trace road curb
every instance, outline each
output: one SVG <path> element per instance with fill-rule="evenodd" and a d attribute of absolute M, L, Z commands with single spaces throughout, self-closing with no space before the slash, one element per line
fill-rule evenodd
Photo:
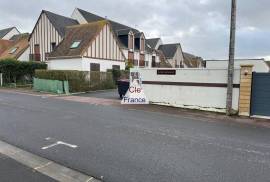
<path fill-rule="evenodd" d="M 0 153 L 1 153 L 7 156 L 28 167 L 32 168 L 32 169 L 52 178 L 58 181 L 69 182 L 101 182 L 101 181 L 82 173 L 71 169 L 44 158 L 38 156 L 18 148 L 2 141 L 0 141 Z"/>

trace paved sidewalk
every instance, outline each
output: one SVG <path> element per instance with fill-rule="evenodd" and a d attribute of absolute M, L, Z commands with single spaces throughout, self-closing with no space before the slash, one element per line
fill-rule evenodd
<path fill-rule="evenodd" d="M 0 181 L 3 182 L 13 182 L 17 181 L 24 182 L 54 182 L 55 180 L 40 173 L 31 169 L 31 168 L 25 166 L 8 157 L 4 155 L 0 154 Z"/>

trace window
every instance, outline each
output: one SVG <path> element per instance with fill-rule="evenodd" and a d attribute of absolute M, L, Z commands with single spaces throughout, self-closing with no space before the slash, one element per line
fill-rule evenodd
<path fill-rule="evenodd" d="M 75 49 L 79 47 L 81 42 L 82 41 L 75 41 L 71 44 L 70 49 Z"/>
<path fill-rule="evenodd" d="M 152 67 L 156 67 L 156 57 L 154 56 L 152 56 Z"/>
<path fill-rule="evenodd" d="M 112 68 L 114 70 L 120 70 L 120 65 L 113 65 Z"/>
<path fill-rule="evenodd" d="M 15 47 L 11 49 L 9 53 L 9 54 L 13 54 L 17 51 L 18 47 Z"/>
<path fill-rule="evenodd" d="M 35 44 L 34 47 L 34 60 L 36 61 L 40 61 L 41 59 L 40 51 L 40 47 L 39 44 Z"/>
<path fill-rule="evenodd" d="M 56 47 L 56 43 L 54 42 L 52 42 L 51 45 L 51 50 L 54 51 Z"/>
<path fill-rule="evenodd" d="M 100 64 L 96 63 L 91 63 L 90 66 L 90 71 L 100 71 Z"/>

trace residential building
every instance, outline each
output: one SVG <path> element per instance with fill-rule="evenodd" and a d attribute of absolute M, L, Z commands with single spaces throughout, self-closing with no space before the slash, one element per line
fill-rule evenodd
<path fill-rule="evenodd" d="M 117 37 L 114 33 L 111 25 L 108 21 L 104 20 L 102 21 L 97 21 L 90 23 L 79 25 L 70 26 L 66 28 L 66 34 L 64 38 L 61 42 L 52 53 L 49 54 L 48 61 L 48 68 L 52 70 L 61 70 L 98 71 L 106 72 L 109 69 L 115 68 L 116 69 L 125 69 L 125 57 L 121 49 L 120 45 L 121 45 Z"/>
<path fill-rule="evenodd" d="M 148 66 L 151 67 L 159 67 L 165 64 L 161 64 L 161 62 L 165 63 L 165 59 L 164 57 L 162 51 L 161 53 L 158 49 L 161 44 L 162 46 L 162 42 L 161 38 L 153 38 L 151 39 L 146 39 L 146 48 L 147 52 L 151 53 L 152 54 L 150 59 L 151 59 L 151 65 Z M 163 60 L 160 58 L 164 58 Z"/>
<path fill-rule="evenodd" d="M 184 64 L 182 64 L 183 67 L 194 68 L 204 68 L 205 66 L 205 62 L 202 58 L 189 53 L 183 52 L 184 60 Z"/>
<path fill-rule="evenodd" d="M 179 67 L 182 65 L 187 68 L 189 64 L 185 64 L 181 44 L 163 44 L 161 38 L 151 39 L 146 39 L 144 33 L 134 28 L 122 24 L 94 14 L 78 8 L 76 8 L 73 12 L 70 18 L 47 11 L 43 10 L 40 15 L 36 24 L 29 38 L 30 50 L 30 60 L 41 61 L 48 61 L 49 54 L 55 50 L 65 37 L 67 27 L 87 24 L 99 21 L 107 21 L 112 30 L 112 32 L 116 39 L 126 62 L 131 62 L 134 66 L 151 68 L 152 67 Z"/>
<path fill-rule="evenodd" d="M 31 34 L 29 39 L 30 51 L 30 60 L 41 61 L 46 61 L 49 53 L 53 51 L 56 47 L 63 39 L 65 35 L 65 30 L 67 26 L 78 25 L 78 23 L 76 20 L 66 17 L 47 11 L 43 10 L 40 15 Z"/>
<path fill-rule="evenodd" d="M 28 42 L 29 36 L 28 32 L 24 34 L 21 34 L 15 35 L 8 40 L 0 40 L 0 46 L 3 51 L 0 51 L 0 59 L 12 58 L 21 61 L 28 61 L 29 59 L 29 55 L 30 51 Z"/>
<path fill-rule="evenodd" d="M 120 44 L 120 47 L 126 59 L 127 60 L 132 62 L 135 66 L 146 67 L 150 67 L 151 65 L 152 60 L 152 56 L 157 56 L 152 54 L 152 52 L 148 52 L 145 45 L 145 37 L 144 33 L 136 29 L 108 19 L 104 17 L 99 16 L 78 8 L 76 8 L 73 13 L 71 17 L 76 20 L 81 24 L 89 23 L 102 20 L 107 20 L 111 25 L 112 29 L 114 33 L 117 37 Z"/>
<path fill-rule="evenodd" d="M 177 68 L 182 67 L 180 66 L 185 65 L 184 62 L 184 58 L 182 48 L 180 43 L 176 43 L 178 44 L 163 44 L 159 46 L 158 50 L 159 50 L 164 54 L 165 58 L 170 64 L 172 67 Z"/>
<path fill-rule="evenodd" d="M 263 59 L 235 59 L 234 67 L 240 69 L 240 66 L 243 65 L 253 65 L 253 71 L 256 72 L 269 72 L 270 69 L 268 63 Z M 213 69 L 211 68 L 222 69 L 227 69 L 228 67 L 228 60 L 206 60 L 206 68 Z"/>
<path fill-rule="evenodd" d="M 10 38 L 11 38 L 15 35 L 20 34 L 20 33 L 16 27 L 12 27 L 8 28 L 0 30 L 0 39 L 6 40 L 10 40 Z"/>

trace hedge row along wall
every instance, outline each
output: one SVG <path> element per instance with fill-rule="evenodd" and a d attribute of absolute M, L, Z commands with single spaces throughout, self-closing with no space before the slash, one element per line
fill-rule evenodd
<path fill-rule="evenodd" d="M 3 75 L 3 80 L 4 84 L 13 83 L 20 83 L 18 82 L 25 83 L 32 83 L 34 74 L 36 69 L 47 69 L 47 65 L 45 63 L 33 62 L 22 62 L 12 59 L 7 59 L 3 60 L 0 60 L 0 73 L 4 74 Z"/>
<path fill-rule="evenodd" d="M 98 90 L 102 90 L 115 88 L 115 85 L 112 74 L 111 72 L 94 72 L 80 71 L 76 71 L 48 70 L 36 70 L 35 73 L 35 77 L 40 79 L 57 80 L 63 81 L 67 81 L 69 82 L 70 92 L 74 93 L 77 92 L 81 92 Z"/>

